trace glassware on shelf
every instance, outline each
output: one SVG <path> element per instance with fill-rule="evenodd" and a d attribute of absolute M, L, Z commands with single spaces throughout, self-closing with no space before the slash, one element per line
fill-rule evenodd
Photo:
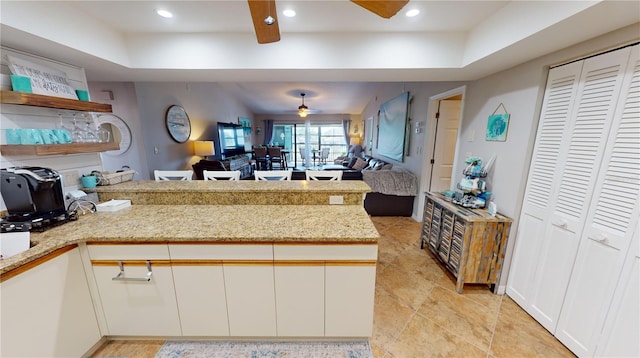
<path fill-rule="evenodd" d="M 78 125 L 77 118 L 76 114 L 74 112 L 73 117 L 73 127 L 71 132 L 72 142 L 77 143 L 84 143 L 85 141 L 85 134 L 83 128 Z"/>
<path fill-rule="evenodd" d="M 108 143 L 110 140 L 111 132 L 101 125 L 97 127 L 97 129 L 96 133 L 100 143 Z"/>
<path fill-rule="evenodd" d="M 83 127 L 84 141 L 86 143 L 98 143 L 99 139 L 95 130 L 93 129 L 92 122 L 86 114 L 85 113 L 85 118 L 86 120 L 84 128 Z"/>

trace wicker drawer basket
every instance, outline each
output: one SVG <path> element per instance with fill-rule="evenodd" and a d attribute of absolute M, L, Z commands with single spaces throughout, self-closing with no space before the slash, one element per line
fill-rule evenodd
<path fill-rule="evenodd" d="M 100 179 L 99 185 L 103 186 L 116 184 L 132 180 L 135 173 L 135 170 L 126 170 L 121 172 L 109 172 L 107 171 L 99 173 L 100 174 L 96 173 Z"/>

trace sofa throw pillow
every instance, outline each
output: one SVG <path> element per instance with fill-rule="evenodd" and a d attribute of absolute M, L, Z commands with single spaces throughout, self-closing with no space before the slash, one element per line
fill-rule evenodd
<path fill-rule="evenodd" d="M 353 169 L 360 170 L 364 169 L 368 164 L 368 162 L 362 159 L 358 158 L 357 159 L 355 163 L 352 167 Z"/>
<path fill-rule="evenodd" d="M 359 158 L 355 157 L 352 157 L 349 161 L 347 167 L 352 168 L 353 168 L 353 167 Z"/>
<path fill-rule="evenodd" d="M 393 166 L 392 164 L 388 163 L 386 164 L 385 164 L 379 169 L 382 170 L 391 170 Z"/>

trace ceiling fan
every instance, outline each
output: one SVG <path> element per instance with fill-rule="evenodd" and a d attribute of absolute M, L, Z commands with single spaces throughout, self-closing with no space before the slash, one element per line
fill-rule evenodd
<path fill-rule="evenodd" d="M 276 42 L 280 40 L 280 34 L 279 30 L 275 0 L 247 0 L 248 2 L 253 23 L 258 43 L 263 44 Z M 393 16 L 407 4 L 410 0 L 350 0 L 354 3 L 384 18 L 388 19 Z"/>

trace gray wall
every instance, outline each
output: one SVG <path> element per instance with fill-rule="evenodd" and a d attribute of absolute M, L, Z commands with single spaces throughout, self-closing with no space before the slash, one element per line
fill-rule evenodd
<path fill-rule="evenodd" d="M 238 117 L 253 118 L 252 112 L 238 100 L 224 92 L 218 83 L 147 83 L 136 83 L 136 94 L 141 121 L 144 141 L 144 148 L 150 174 L 153 170 L 164 170 L 191 169 L 191 165 L 202 158 L 193 155 L 192 140 L 214 140 L 217 136 L 217 122 L 229 122 L 238 123 Z M 177 143 L 169 135 L 165 125 L 165 114 L 170 105 L 179 105 L 184 108 L 190 119 L 192 130 L 190 138 L 186 143 Z"/>

